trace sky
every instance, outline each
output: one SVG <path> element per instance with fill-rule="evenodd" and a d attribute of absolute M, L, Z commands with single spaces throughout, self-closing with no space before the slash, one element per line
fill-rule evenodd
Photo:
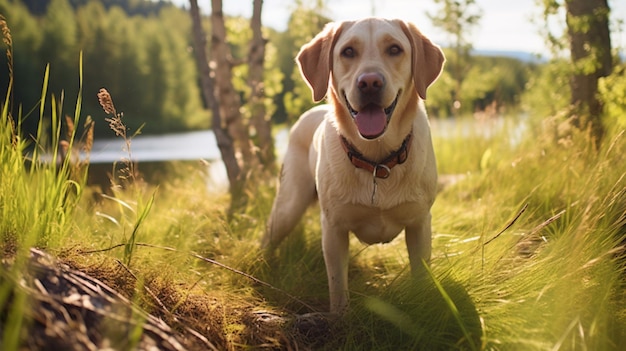
<path fill-rule="evenodd" d="M 548 49 L 543 38 L 539 33 L 541 20 L 541 10 L 537 0 L 518 0 L 514 1 L 492 0 L 475 0 L 482 11 L 482 18 L 474 30 L 470 39 L 475 49 L 482 50 L 522 51 L 534 54 L 548 55 Z M 448 40 L 447 35 L 440 29 L 433 27 L 426 13 L 435 13 L 439 7 L 431 0 L 331 0 L 327 2 L 328 11 L 326 15 L 334 21 L 351 20 L 368 17 L 373 15 L 388 18 L 397 18 L 414 23 L 427 36 L 436 43 L 445 46 Z M 262 21 L 263 25 L 272 27 L 280 31 L 285 30 L 290 13 L 294 6 L 295 0 L 264 0 Z M 250 17 L 252 10 L 252 0 L 223 0 L 224 12 L 228 15 Z M 626 20 L 626 0 L 608 0 L 612 13 L 612 18 Z M 614 47 L 626 47 L 626 27 L 622 32 L 612 38 Z M 199 6 L 205 12 L 210 12 L 210 0 L 198 0 Z M 174 4 L 185 5 L 188 9 L 188 0 L 171 0 Z"/>

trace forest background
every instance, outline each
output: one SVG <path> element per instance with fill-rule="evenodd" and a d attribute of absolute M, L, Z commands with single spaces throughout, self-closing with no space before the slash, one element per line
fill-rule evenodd
<path fill-rule="evenodd" d="M 136 130 L 143 124 L 143 134 L 155 134 L 210 128 L 211 117 L 200 91 L 198 73 L 194 58 L 191 25 L 188 12 L 168 2 L 106 0 L 102 1 L 62 0 L 41 1 L 31 0 L 0 0 L 0 11 L 10 20 L 13 30 L 15 64 L 14 103 L 27 111 L 37 105 L 40 95 L 34 87 L 39 86 L 46 64 L 50 63 L 50 92 L 58 96 L 75 97 L 78 90 L 78 53 L 83 51 L 84 89 L 86 97 L 82 105 L 85 115 L 101 115 L 96 93 L 104 86 L 110 91 L 130 130 Z M 524 61 L 513 57 L 482 56 L 477 52 L 466 64 L 459 111 L 453 111 L 455 83 L 447 71 L 429 91 L 428 108 L 432 117 L 445 117 L 460 113 L 468 114 L 491 108 L 492 112 L 519 108 L 522 95 L 532 77 L 536 77 L 544 60 L 528 55 Z M 286 30 L 281 32 L 265 26 L 263 35 L 267 40 L 265 57 L 264 86 L 266 112 L 274 124 L 292 122 L 312 104 L 307 88 L 300 78 L 294 59 L 299 48 L 322 28 L 329 19 L 323 17 L 318 9 L 296 2 Z M 252 34 L 248 18 L 232 17 L 226 19 L 227 38 L 232 54 L 234 86 L 244 101 L 249 97 L 249 89 L 246 84 L 247 68 L 245 59 Z M 95 123 L 95 137 L 111 136 L 106 123 Z M 35 134 L 37 118 L 27 118 L 22 125 L 28 134 Z M 9 75 L 4 73 L 0 77 L 0 94 L 6 94 Z M 0 67 L 7 67 L 4 55 L 0 60 Z M 209 18 L 204 18 L 204 28 L 210 28 Z"/>

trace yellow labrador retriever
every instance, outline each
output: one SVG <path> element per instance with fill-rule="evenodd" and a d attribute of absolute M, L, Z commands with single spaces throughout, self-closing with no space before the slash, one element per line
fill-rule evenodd
<path fill-rule="evenodd" d="M 348 307 L 348 284 L 349 232 L 353 233 L 363 242 L 369 244 L 390 242 L 404 229 L 411 269 L 414 273 L 423 269 L 421 260 L 429 261 L 431 252 L 431 219 L 430 210 L 436 195 L 437 173 L 428 120 L 423 105 L 427 88 L 440 74 L 444 61 L 443 53 L 412 24 L 398 20 L 368 19 L 330 24 L 310 42 L 303 46 L 297 58 L 302 74 L 312 90 L 315 102 L 328 97 L 329 105 L 314 108 L 303 114 L 292 129 L 281 175 L 280 185 L 262 244 L 268 250 L 273 250 L 296 225 L 309 205 L 318 197 L 321 210 L 322 242 L 330 293 L 330 312 L 342 314 Z"/>

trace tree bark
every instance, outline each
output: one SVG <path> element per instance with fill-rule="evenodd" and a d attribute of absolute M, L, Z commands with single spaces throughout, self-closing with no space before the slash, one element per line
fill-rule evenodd
<path fill-rule="evenodd" d="M 597 95 L 598 91 L 598 79 L 610 75 L 612 68 L 611 44 L 608 20 L 610 11 L 606 0 L 566 0 L 566 17 L 570 47 L 570 52 L 574 70 L 570 79 L 571 97 L 571 103 L 574 107 L 577 117 L 573 119 L 574 125 L 581 129 L 589 128 L 597 145 L 600 141 L 605 131 L 601 121 L 602 105 Z"/>
<path fill-rule="evenodd" d="M 251 122 L 256 132 L 257 144 L 259 151 L 259 158 L 261 163 L 265 169 L 272 170 L 275 168 L 275 161 L 274 144 L 271 132 L 271 124 L 266 112 L 264 99 L 265 95 L 263 81 L 264 64 L 266 39 L 263 37 L 262 30 L 261 14 L 262 10 L 263 0 L 253 0 L 253 14 L 251 20 L 252 39 L 250 43 L 248 58 L 249 74 L 248 79 L 248 83 L 251 93 L 249 103 L 248 101 L 251 114 Z"/>
<path fill-rule="evenodd" d="M 219 102 L 219 108 L 223 122 L 236 143 L 237 150 L 241 156 L 241 165 L 245 173 L 256 164 L 255 156 L 252 152 L 252 146 L 249 133 L 242 120 L 241 109 L 242 105 L 240 97 L 232 83 L 232 55 L 229 47 L 226 42 L 226 30 L 221 0 L 211 0 L 212 8 L 211 16 L 212 32 L 211 53 L 217 91 L 217 99 Z"/>
<path fill-rule="evenodd" d="M 215 135 L 222 158 L 226 168 L 231 196 L 239 195 L 241 188 L 241 169 L 237 161 L 234 145 L 231 137 L 223 126 L 221 119 L 221 114 L 215 94 L 215 87 L 214 82 L 209 65 L 206 52 L 207 48 L 206 36 L 202 27 L 202 23 L 199 8 L 196 0 L 190 0 L 190 11 L 192 19 L 193 31 L 193 36 L 195 48 L 194 52 L 201 82 L 201 89 L 205 100 L 211 109 L 212 113 L 212 129 Z"/>

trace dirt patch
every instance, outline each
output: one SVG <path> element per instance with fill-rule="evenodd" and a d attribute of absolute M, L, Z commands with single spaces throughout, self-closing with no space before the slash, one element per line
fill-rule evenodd
<path fill-rule="evenodd" d="M 137 285 L 130 273 L 116 266 L 115 261 L 77 267 L 73 267 L 72 260 L 63 262 L 40 250 L 31 249 L 29 259 L 20 275 L 10 274 L 12 267 L 7 261 L 2 267 L 1 284 L 12 283 L 14 287 L 10 300 L 14 299 L 17 293 L 24 293 L 28 300 L 24 313 L 26 324 L 22 329 L 21 339 L 23 347 L 30 350 L 58 349 L 67 350 L 125 349 L 146 350 L 230 350 L 248 346 L 257 349 L 306 349 L 312 346 L 311 337 L 319 334 L 328 337 L 331 325 L 321 316 L 290 316 L 257 308 L 253 305 L 232 307 L 207 294 L 181 293 L 190 290 L 180 289 L 155 277 L 146 281 L 143 288 L 148 290 L 148 294 L 136 294 Z M 8 302 L 1 308 L 0 327 L 4 330 L 12 304 Z M 132 296 L 140 296 L 144 301 L 138 301 Z"/>

